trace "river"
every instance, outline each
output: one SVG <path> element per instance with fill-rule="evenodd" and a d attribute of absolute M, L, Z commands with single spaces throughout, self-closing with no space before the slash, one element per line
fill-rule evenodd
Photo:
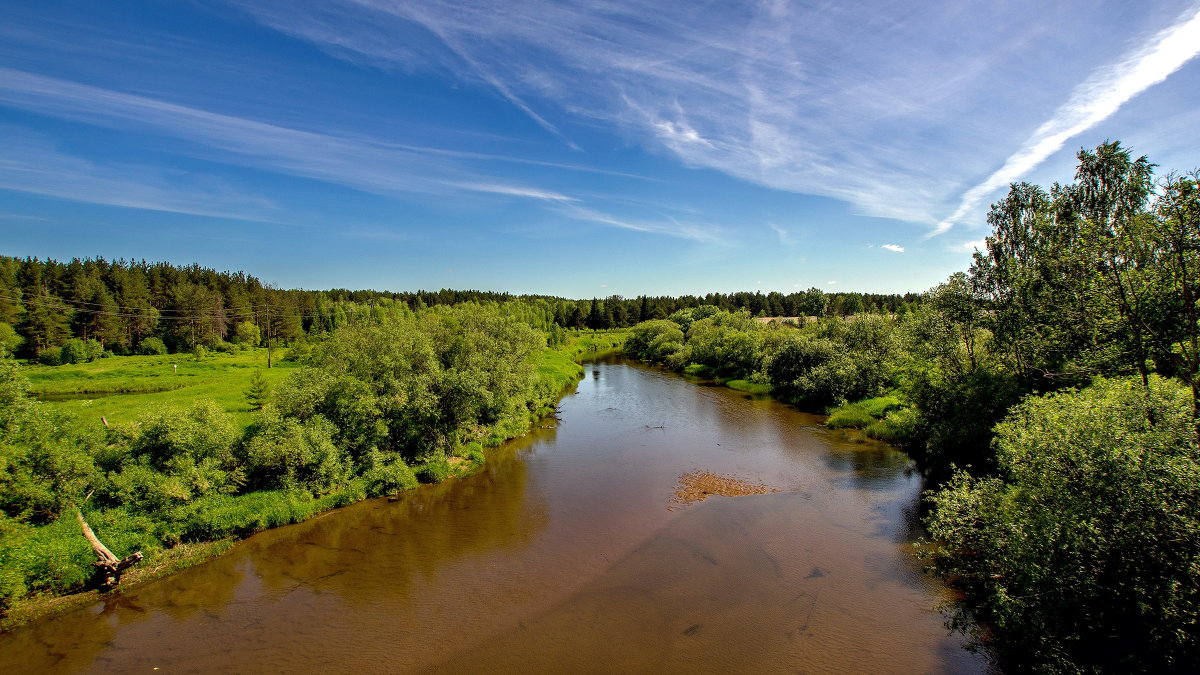
<path fill-rule="evenodd" d="M 699 386 L 669 373 L 609 357 L 585 364 L 586 376 L 562 402 L 561 422 L 489 452 L 487 467 L 475 475 L 340 509 L 307 522 L 256 534 L 216 560 L 0 637 L 0 672 L 636 672 L 982 672 L 988 664 L 947 631 L 935 606 L 948 598 L 946 589 L 921 572 L 909 548 L 922 481 L 904 454 L 875 442 L 856 442 L 822 427 L 818 419 L 773 401 L 718 387 Z M 694 470 L 730 475 L 781 490 L 771 494 L 712 498 L 684 507 L 670 503 L 679 476 Z"/>

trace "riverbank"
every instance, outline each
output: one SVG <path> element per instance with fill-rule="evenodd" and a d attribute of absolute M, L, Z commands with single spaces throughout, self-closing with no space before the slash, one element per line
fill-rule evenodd
<path fill-rule="evenodd" d="M 920 573 L 908 546 L 909 511 L 920 495 L 921 478 L 906 471 L 906 457 L 880 444 L 847 443 L 810 414 L 723 387 L 697 386 L 667 372 L 608 357 L 585 361 L 585 379 L 557 404 L 561 421 L 490 451 L 485 468 L 463 478 L 341 508 L 299 524 L 258 533 L 205 564 L 123 593 L 116 599 L 0 636 L 0 671 L 11 673 L 175 670 L 305 672 L 331 669 L 364 672 L 465 672 L 587 670 L 590 662 L 632 671 L 705 672 L 714 670 L 876 672 L 982 672 L 979 659 L 961 649 L 931 608 L 943 599 L 940 587 Z M 780 492 L 732 498 L 714 497 L 674 511 L 668 509 L 680 476 L 693 470 L 778 488 Z"/>
<path fill-rule="evenodd" d="M 44 591 L 12 599 L 10 606 L 0 621 L 0 630 L 7 631 L 41 618 L 67 611 L 107 597 L 119 597 L 121 593 L 209 560 L 229 549 L 233 544 L 251 534 L 282 525 L 300 522 L 367 498 L 369 486 L 361 478 L 318 498 L 280 492 L 279 499 L 271 500 L 266 492 L 253 492 L 217 500 L 205 497 L 203 502 L 212 513 L 195 513 L 185 526 L 197 531 L 215 534 L 212 541 L 188 541 L 165 547 L 145 549 L 146 559 L 126 572 L 119 589 L 103 594 L 93 591 L 58 593 Z M 553 413 L 556 402 L 572 389 L 583 373 L 576 359 L 580 355 L 618 347 L 623 336 L 618 331 L 585 338 L 575 337 L 554 349 L 544 348 L 533 357 L 537 400 L 528 402 L 533 411 L 523 428 L 517 429 L 510 424 L 476 430 L 484 445 L 496 445 L 543 425 L 544 416 Z M 451 456 L 436 465 L 413 467 L 424 483 L 472 474 L 484 465 L 484 455 L 479 443 L 471 443 L 462 449 L 461 456 Z M 77 529 L 65 520 L 19 533 L 26 538 L 45 531 L 51 538 L 39 548 L 71 546 L 75 558 L 81 553 L 76 548 L 86 547 Z M 131 552 L 137 538 L 123 528 L 115 536 L 100 523 L 92 522 L 97 534 L 115 549 L 111 535 L 125 541 L 119 553 Z M 16 573 L 6 565 L 0 567 L 0 574 Z M 20 542 L 11 542 L 18 550 L 24 548 Z M 59 560 L 58 565 L 69 564 L 68 560 Z"/>

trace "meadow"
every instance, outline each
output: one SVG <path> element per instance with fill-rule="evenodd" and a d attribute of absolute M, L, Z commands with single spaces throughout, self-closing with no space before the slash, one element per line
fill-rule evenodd
<path fill-rule="evenodd" d="M 83 419 L 105 418 L 109 423 L 134 422 L 149 409 L 167 406 L 186 406 L 199 399 L 213 400 L 229 415 L 236 426 L 243 429 L 253 423 L 254 411 L 245 394 L 255 373 L 259 372 L 272 388 L 297 369 L 301 364 L 282 360 L 286 349 L 273 349 L 271 368 L 267 367 L 267 349 L 259 348 L 231 353 L 211 352 L 200 360 L 189 354 L 108 357 L 88 363 L 59 366 L 30 365 L 21 370 L 29 382 L 29 393 L 39 400 Z"/>

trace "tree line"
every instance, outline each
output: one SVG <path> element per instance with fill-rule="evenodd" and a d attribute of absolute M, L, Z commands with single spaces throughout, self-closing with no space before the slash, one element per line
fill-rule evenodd
<path fill-rule="evenodd" d="M 815 288 L 792 294 L 751 292 L 674 297 L 670 296 L 609 297 L 577 300 L 549 296 L 451 290 L 404 292 L 336 289 L 325 291 L 279 290 L 244 272 L 218 272 L 198 265 L 176 266 L 168 263 L 77 258 L 65 263 L 47 259 L 0 257 L 0 345 L 19 356 L 52 364 L 92 360 L 104 354 L 147 354 L 190 351 L 199 346 L 208 349 L 228 349 L 272 341 L 289 344 L 308 336 L 327 333 L 344 326 L 379 322 L 399 312 L 471 302 L 502 305 L 536 329 L 603 329 L 629 327 L 641 321 L 665 317 L 682 308 L 710 305 L 726 309 L 745 309 L 755 316 L 795 316 L 846 315 L 867 312 L 897 313 L 909 311 L 919 299 L 916 294 L 894 295 L 853 293 L 827 293 Z"/>
<path fill-rule="evenodd" d="M 830 426 L 861 426 L 867 435 L 904 445 L 933 481 L 925 522 L 935 544 L 923 550 L 931 568 L 964 593 L 948 614 L 952 625 L 973 635 L 1005 669 L 1056 672 L 1195 672 L 1200 669 L 1200 333 L 1200 173 L 1154 175 L 1154 165 L 1113 141 L 1079 153 L 1075 181 L 1046 188 L 1019 182 L 988 211 L 991 234 L 969 268 L 927 292 L 914 310 L 903 314 L 830 317 L 798 327 L 755 323 L 747 313 L 705 306 L 634 326 L 626 348 L 633 355 L 688 372 L 757 383 L 782 398 L 810 407 L 831 406 Z"/>

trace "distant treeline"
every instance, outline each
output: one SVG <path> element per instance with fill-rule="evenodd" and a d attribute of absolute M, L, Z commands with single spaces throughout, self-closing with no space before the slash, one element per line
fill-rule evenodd
<path fill-rule="evenodd" d="M 811 316 L 909 312 L 920 299 L 916 294 L 827 293 L 815 288 L 791 294 L 751 292 L 697 296 L 610 297 L 578 300 L 549 296 L 450 290 L 405 292 L 335 289 L 324 291 L 276 289 L 243 272 L 220 272 L 197 265 L 178 266 L 163 262 L 92 259 L 74 259 L 69 262 L 0 256 L 0 341 L 11 353 L 52 363 L 61 357 L 58 350 L 74 339 L 116 354 L 175 352 L 270 340 L 287 343 L 312 333 L 326 333 L 345 326 L 376 323 L 395 314 L 435 306 L 451 306 L 469 302 L 501 306 L 511 315 L 542 331 L 552 327 L 600 329 L 627 327 L 646 320 L 664 318 L 679 310 L 707 305 L 727 310 L 745 309 L 755 316 Z M 87 351 L 68 347 L 69 356 Z"/>

